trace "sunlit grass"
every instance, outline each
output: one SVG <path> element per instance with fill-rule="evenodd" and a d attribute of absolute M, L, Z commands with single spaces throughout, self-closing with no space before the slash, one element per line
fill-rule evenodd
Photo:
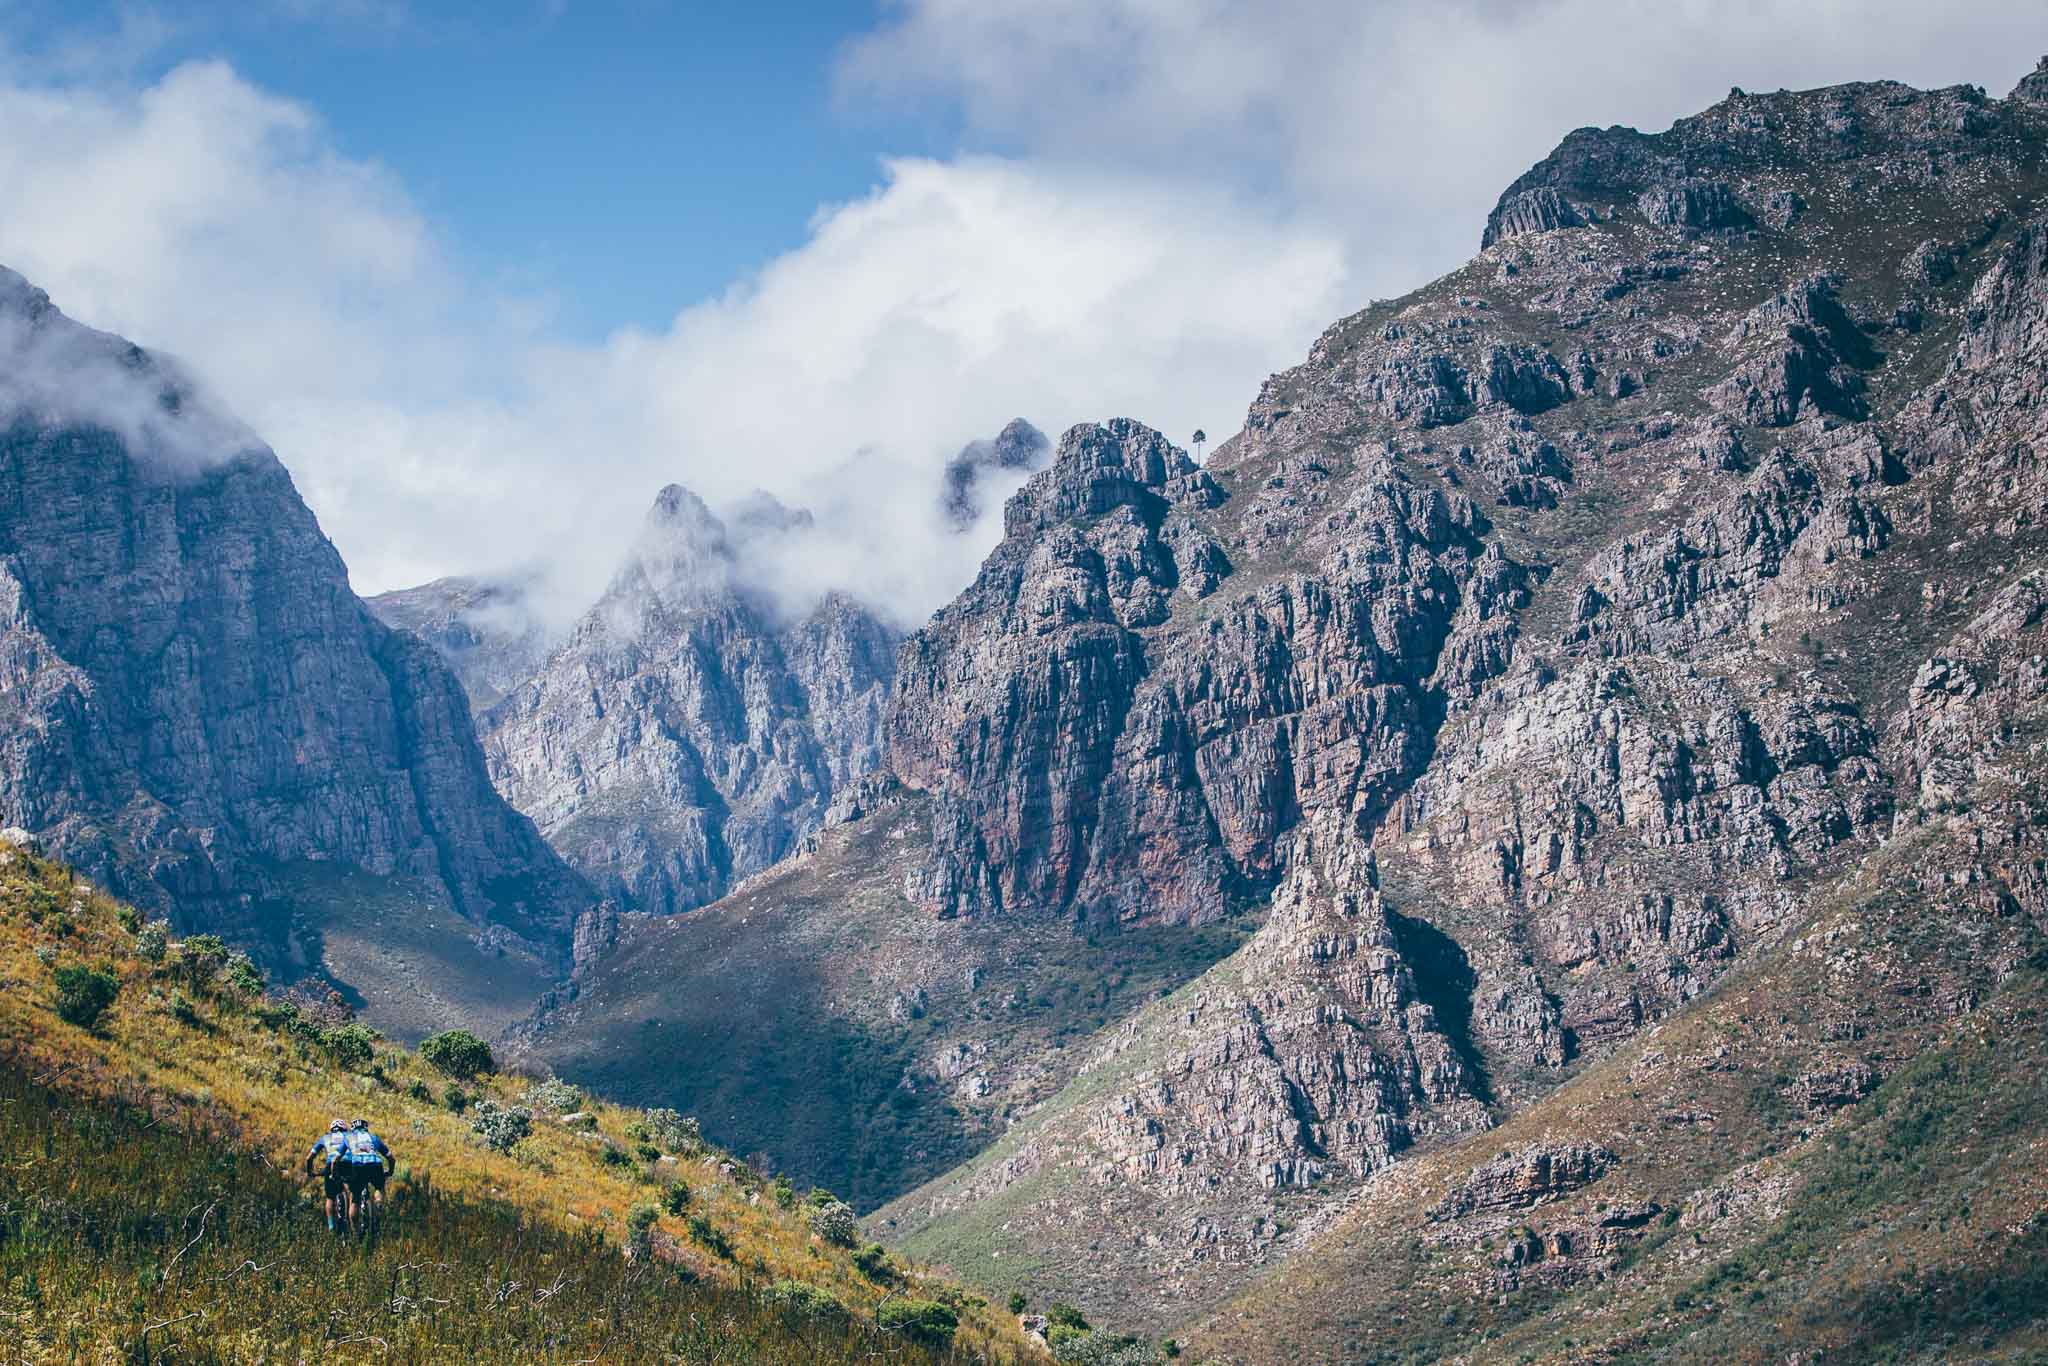
<path fill-rule="evenodd" d="M 753 1173 L 720 1152 L 688 1143 L 666 1153 L 648 1142 L 640 1112 L 581 1099 L 592 1120 L 572 1128 L 545 1110 L 510 1154 L 488 1152 L 445 1098 L 451 1081 L 406 1051 L 378 1042 L 370 1059 L 343 1065 L 315 1027 L 249 990 L 245 972 L 174 945 L 159 964 L 137 956 L 134 913 L 77 882 L 65 868 L 11 851 L 0 858 L 0 1230 L 0 1309 L 12 1324 L 12 1347 L 32 1359 L 142 1360 L 178 1343 L 175 1360 L 296 1360 L 352 1339 L 398 1358 L 780 1360 L 930 1359 L 930 1349 L 873 1328 L 876 1308 L 894 1298 L 942 1300 L 960 1312 L 953 1359 L 1004 1359 L 1029 1352 L 1014 1323 L 976 1298 L 900 1262 L 881 1280 L 854 1267 L 849 1250 L 827 1245 Z M 390 1141 L 400 1163 L 385 1235 L 376 1248 L 336 1251 L 299 1163 L 331 1118 L 361 1114 Z M 56 969 L 82 963 L 112 972 L 121 991 L 92 1031 L 62 1021 L 54 1010 Z M 789 1280 L 815 1286 L 849 1311 L 837 1326 L 762 1307 L 756 1293 Z M 460 1084 L 473 1099 L 519 1105 L 532 1079 L 495 1074 Z M 626 1258 L 627 1212 L 653 1204 L 652 1256 Z"/>

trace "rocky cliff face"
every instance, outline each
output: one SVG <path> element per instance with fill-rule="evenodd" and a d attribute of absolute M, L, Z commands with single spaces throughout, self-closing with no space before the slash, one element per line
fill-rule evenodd
<path fill-rule="evenodd" d="M 666 913 L 701 905 L 791 852 L 798 838 L 818 825 L 836 790 L 878 766 L 897 639 L 889 627 L 850 599 L 830 595 L 800 620 L 787 622 L 745 583 L 742 568 L 748 537 L 787 533 L 801 516 L 762 496 L 740 509 L 730 527 L 687 491 L 673 485 L 659 496 L 632 550 L 607 591 L 533 676 L 479 719 L 492 776 L 509 801 L 533 818 L 556 848 L 596 885 L 636 909 Z"/>
<path fill-rule="evenodd" d="M 204 398 L 148 353 L 72 322 L 18 275 L 0 273 L 0 385 L 8 401 L 0 443 L 0 696 L 0 817 L 40 834 L 56 854 L 146 906 L 169 909 L 183 924 L 265 939 L 283 933 L 282 870 L 349 867 L 404 881 L 547 962 L 565 954 L 571 920 L 592 900 L 588 890 L 490 786 L 461 689 L 428 647 L 379 623 L 349 590 L 345 568 L 273 453 L 206 410 Z"/>
<path fill-rule="evenodd" d="M 932 912 L 1194 921 L 1276 885 L 1271 940 L 1302 905 L 1298 878 L 1350 839 L 1375 849 L 1390 934 L 1367 932 L 1369 980 L 1272 987 L 1256 944 L 1135 1024 L 1128 1061 L 1076 1085 L 979 1162 L 883 1212 L 919 1252 L 961 1256 L 963 1229 L 1004 1229 L 1105 1307 L 1142 1285 L 1195 1304 L 1305 1239 L 1342 1191 L 1414 1135 L 1514 1117 L 1579 1068 L 1690 1008 L 1830 901 L 1902 821 L 1917 828 L 1971 777 L 1941 756 L 1999 747 L 1975 688 L 2025 689 L 2025 649 L 1954 634 L 2039 546 L 2044 149 L 2048 120 L 2037 73 L 2008 99 L 1880 84 L 1730 99 L 1662 134 L 1583 130 L 1504 194 L 1472 263 L 1419 292 L 1342 320 L 1260 394 L 1240 435 L 1199 470 L 1135 423 L 1076 429 L 1010 507 L 1005 541 L 974 588 L 907 644 L 891 734 L 896 772 L 933 796 L 933 847 L 907 885 Z M 1375 1018 L 1372 1058 L 1417 1058 L 1336 1088 L 1331 1038 L 1269 1022 L 1263 990 L 1326 1021 Z M 1884 1067 L 1831 1054 L 1800 1062 L 1806 1096 L 1861 1096 Z M 1564 1241 L 1613 1253 L 1642 1226 L 1589 1220 Z M 2018 600 L 1981 620 L 1994 639 L 2032 629 Z M 1429 1010 L 1369 1015 L 1362 1003 L 1412 992 Z M 1996 873 L 2023 905 L 2024 859 Z M 976 1269 L 999 1285 L 1020 1277 L 993 1261 Z"/>
<path fill-rule="evenodd" d="M 948 463 L 942 478 L 941 507 L 951 529 L 962 532 L 973 526 L 987 511 L 986 485 L 1025 477 L 1045 467 L 1052 448 L 1042 432 L 1021 417 L 1008 423 L 994 439 L 971 442 Z"/>
<path fill-rule="evenodd" d="M 556 641 L 530 600 L 531 583 L 521 578 L 485 579 L 459 576 L 440 579 L 414 588 L 391 591 L 365 600 L 367 605 L 385 625 L 417 635 L 436 649 L 462 684 L 475 715 L 486 711 L 540 668 Z"/>

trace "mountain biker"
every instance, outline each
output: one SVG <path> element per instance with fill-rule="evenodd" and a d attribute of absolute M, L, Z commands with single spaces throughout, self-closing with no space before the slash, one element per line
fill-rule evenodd
<path fill-rule="evenodd" d="M 336 1119 L 330 1125 L 328 1131 L 317 1140 L 307 1155 L 304 1166 L 307 1177 L 313 1177 L 316 1159 L 324 1162 L 322 1174 L 326 1216 L 330 1232 L 337 1229 L 337 1203 L 342 1196 L 344 1187 L 341 1172 L 341 1164 L 348 1145 L 349 1126 L 345 1120 Z"/>
<path fill-rule="evenodd" d="M 395 1160 L 385 1142 L 370 1129 L 366 1119 L 355 1118 L 345 1136 L 345 1149 L 339 1160 L 342 1177 L 354 1213 L 360 1218 L 365 1212 L 375 1214 L 381 1204 L 386 1180 L 395 1169 Z"/>

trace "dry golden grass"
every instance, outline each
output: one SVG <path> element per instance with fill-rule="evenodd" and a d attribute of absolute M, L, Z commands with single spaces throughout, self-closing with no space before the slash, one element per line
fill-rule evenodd
<path fill-rule="evenodd" d="M 133 912 L 75 880 L 69 870 L 16 851 L 0 852 L 0 1056 L 24 1083 L 113 1110 L 141 1114 L 169 1132 L 203 1135 L 295 1180 L 306 1149 L 333 1117 L 363 1115 L 389 1141 L 398 1158 L 397 1211 L 420 1192 L 469 1209 L 511 1209 L 526 1224 L 617 1250 L 625 1239 L 628 1210 L 660 1199 L 678 1179 L 691 1191 L 684 1214 L 662 1213 L 654 1230 L 658 1256 L 703 1284 L 751 1292 L 783 1279 L 824 1289 L 866 1323 L 884 1301 L 909 1297 L 947 1302 L 960 1312 L 953 1348 L 959 1359 L 1013 1359 L 1033 1353 L 1010 1316 L 893 1258 L 894 1276 L 879 1282 L 855 1269 L 848 1249 L 829 1246 L 810 1233 L 800 1208 L 782 1209 L 771 1187 L 726 1155 L 704 1147 L 647 1160 L 627 1131 L 643 1114 L 584 1098 L 595 1125 L 570 1127 L 537 1112 L 532 1134 L 507 1155 L 488 1151 L 444 1098 L 451 1081 L 405 1050 L 378 1042 L 372 1061 L 351 1068 L 337 1061 L 313 1027 L 233 985 L 231 972 L 191 970 L 195 955 L 174 944 L 161 965 L 136 956 Z M 73 964 L 105 967 L 122 983 L 118 997 L 92 1031 L 65 1022 L 54 1011 L 53 971 Z M 459 1085 L 478 1100 L 520 1105 L 531 1078 L 491 1074 Z M 694 1215 L 729 1239 L 729 1256 L 703 1246 L 689 1232 Z M 305 1224 L 325 1232 L 307 1184 Z M 402 1216 L 388 1230 L 392 1240 L 406 1235 Z"/>

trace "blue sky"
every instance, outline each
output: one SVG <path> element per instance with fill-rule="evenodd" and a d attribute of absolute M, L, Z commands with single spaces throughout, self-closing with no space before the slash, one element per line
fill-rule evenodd
<path fill-rule="evenodd" d="M 80 319 L 176 355 L 275 448 L 368 593 L 450 573 L 539 566 L 567 613 L 588 605 L 658 488 L 680 481 L 715 506 L 759 488 L 814 512 L 818 529 L 780 584 L 797 600 L 828 587 L 856 592 L 912 625 L 964 585 L 999 532 L 998 517 L 956 537 L 938 514 L 937 481 L 949 456 L 1021 415 L 1055 436 L 1073 422 L 1130 416 L 1184 443 L 1198 426 L 1221 444 L 1268 375 L 1299 362 L 1322 328 L 1374 298 L 1399 296 L 1470 257 L 1498 192 L 1576 126 L 1619 123 L 1655 130 L 1727 93 L 1887 77 L 1927 86 L 1973 81 L 2002 96 L 2048 46 L 2040 0 L 1028 0 L 881 0 L 760 6 L 588 0 L 456 5 L 439 0 L 0 0 L 0 255 Z"/>
<path fill-rule="evenodd" d="M 622 323 L 662 326 L 681 308 L 803 241 L 818 205 L 859 196 L 877 181 L 879 155 L 949 151 L 949 121 L 929 110 L 917 118 L 834 97 L 833 64 L 844 42 L 876 24 L 876 5 L 832 0 L 763 5 L 624 0 L 585 4 L 350 3 L 268 5 L 245 1 L 141 8 L 131 4 L 28 3 L 8 12 L 16 51 L 40 59 L 98 37 L 145 79 L 193 58 L 223 57 L 253 82 L 307 102 L 328 122 L 338 151 L 389 166 L 471 270 L 552 293 L 564 334 L 591 339 Z"/>

